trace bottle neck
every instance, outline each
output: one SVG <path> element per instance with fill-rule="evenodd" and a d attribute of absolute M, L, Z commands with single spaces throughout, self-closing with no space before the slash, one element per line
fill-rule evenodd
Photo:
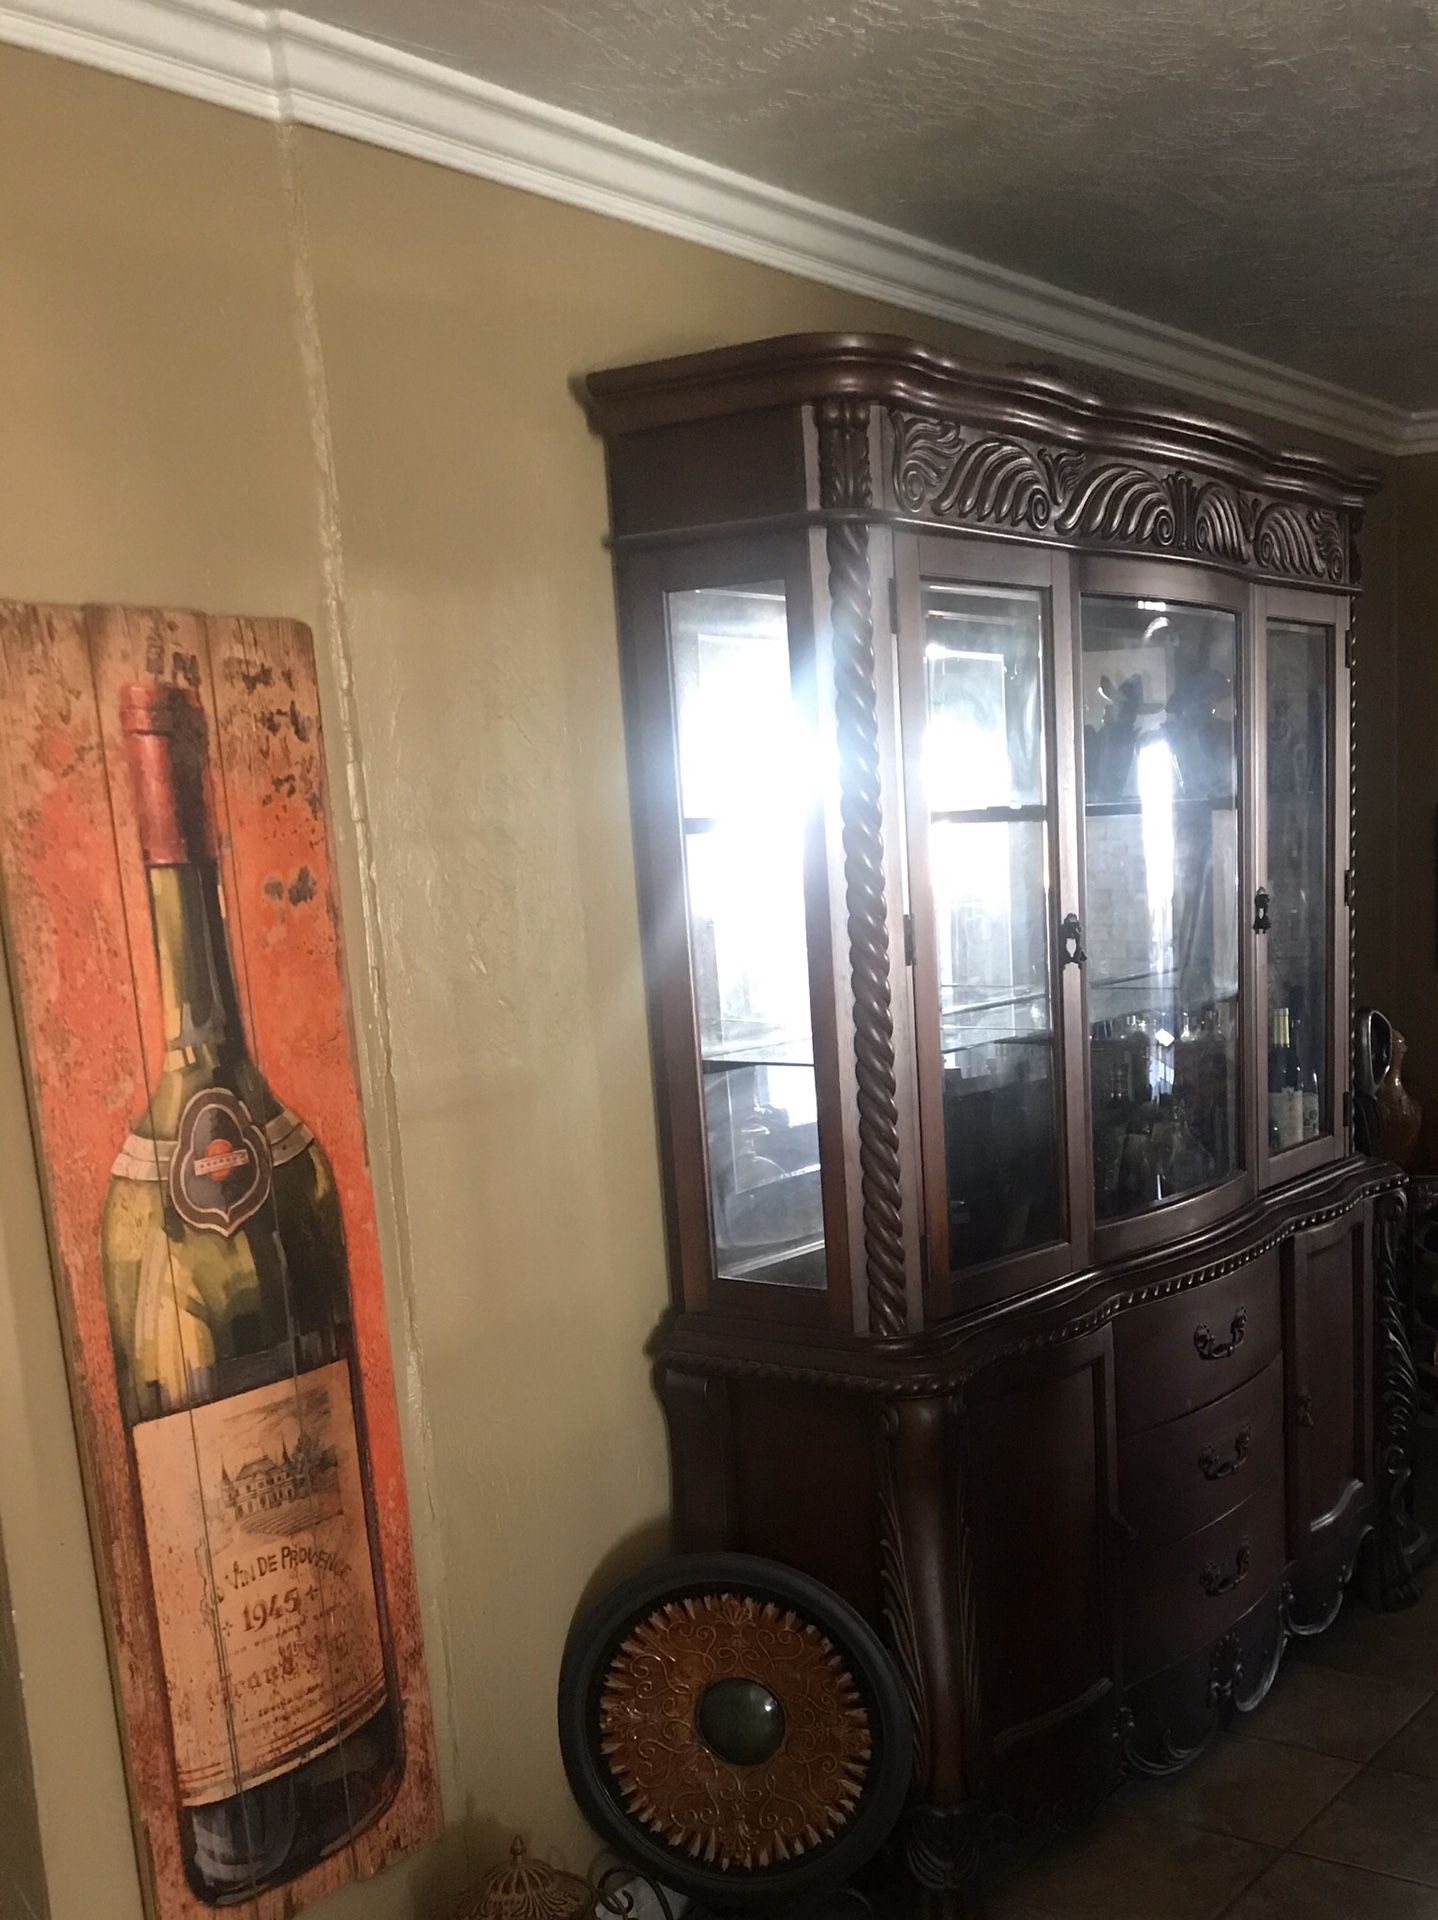
<path fill-rule="evenodd" d="M 244 1055 L 245 1043 L 233 970 L 220 904 L 217 870 L 212 861 L 148 865 L 147 874 L 164 1029 L 164 1072 L 197 1065 L 215 1067 Z"/>

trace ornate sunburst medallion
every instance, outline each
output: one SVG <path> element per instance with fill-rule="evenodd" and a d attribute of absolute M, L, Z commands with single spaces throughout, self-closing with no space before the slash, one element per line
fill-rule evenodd
<path fill-rule="evenodd" d="M 873 1747 L 869 1713 L 846 1661 L 824 1635 L 793 1612 L 750 1595 L 717 1591 L 662 1604 L 631 1629 L 603 1673 L 600 1692 L 600 1751 L 630 1813 L 671 1847 L 721 1869 L 765 1869 L 814 1851 L 838 1837 L 853 1821 L 870 1769 Z"/>

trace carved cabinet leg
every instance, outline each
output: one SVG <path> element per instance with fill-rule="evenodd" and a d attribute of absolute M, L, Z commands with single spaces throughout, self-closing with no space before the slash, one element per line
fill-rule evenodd
<path fill-rule="evenodd" d="M 906 1870 L 921 1892 L 925 1920 L 954 1920 L 965 1911 L 979 1852 L 981 1767 L 977 1645 L 970 1540 L 964 1513 L 957 1456 L 959 1417 L 955 1396 L 892 1402 L 880 1412 L 880 1572 L 883 1609 L 889 1636 L 904 1675 L 914 1722 L 916 1749 L 916 1796 L 901 1830 L 900 1846 Z"/>
<path fill-rule="evenodd" d="M 660 1370 L 657 1383 L 669 1428 L 675 1546 L 682 1552 L 723 1551 L 733 1547 L 734 1509 L 733 1445 L 727 1381 L 721 1377 L 664 1365 Z"/>
<path fill-rule="evenodd" d="M 1409 1498 L 1418 1411 L 1417 1377 L 1407 1329 L 1400 1258 L 1407 1200 L 1401 1189 L 1379 1194 L 1373 1209 L 1373 1249 L 1375 1328 L 1375 1532 L 1360 1577 L 1365 1599 L 1387 1611 L 1411 1606 L 1420 1595 L 1413 1571 L 1426 1552 L 1427 1538 L 1410 1513 Z"/>

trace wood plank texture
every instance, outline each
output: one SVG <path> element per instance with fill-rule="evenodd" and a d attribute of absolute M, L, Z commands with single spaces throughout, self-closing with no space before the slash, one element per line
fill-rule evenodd
<path fill-rule="evenodd" d="M 227 1909 L 255 1920 L 277 1920 L 353 1878 L 371 1874 L 438 1831 L 440 1808 L 374 1207 L 351 1036 L 329 833 L 315 663 L 309 631 L 293 621 L 214 618 L 188 612 L 0 604 L 0 859 L 6 947 L 22 1036 L 77 1428 L 147 1898 L 157 1920 L 192 1920 L 214 1911 L 189 1888 L 181 1857 L 171 1736 L 130 1439 L 121 1413 L 101 1269 L 101 1213 L 113 1160 L 158 1076 L 163 1036 L 145 877 L 119 715 L 120 688 L 156 676 L 195 686 L 207 716 L 226 920 L 249 1048 L 277 1096 L 310 1125 L 332 1163 L 343 1217 L 395 1683 L 403 1703 L 404 1772 L 396 1796 L 371 1828 L 297 1879 Z"/>

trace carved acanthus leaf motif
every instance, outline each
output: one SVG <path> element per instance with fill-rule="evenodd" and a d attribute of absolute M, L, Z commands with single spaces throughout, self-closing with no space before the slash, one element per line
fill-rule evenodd
<path fill-rule="evenodd" d="M 894 498 L 900 511 L 977 527 L 994 527 L 1093 544 L 1109 544 L 1209 559 L 1279 575 L 1341 585 L 1350 579 L 1354 515 L 1267 498 L 1218 479 L 1198 480 L 1188 473 L 1141 460 L 1127 460 L 965 429 L 961 422 L 894 409 L 891 413 Z"/>
<path fill-rule="evenodd" d="M 871 503 L 872 492 L 868 434 L 871 409 L 866 401 L 851 396 L 833 396 L 822 401 L 816 409 L 820 470 L 820 500 L 826 508 L 862 509 Z"/>
<path fill-rule="evenodd" d="M 934 445 L 914 445 L 907 464 L 896 473 L 896 491 L 902 504 L 917 512 L 926 507 L 939 515 L 1006 526 L 1041 529 L 1049 524 L 1054 496 L 1055 473 L 1031 450 L 1016 443 L 995 439 L 979 439 L 963 444 L 960 428 L 945 422 Z"/>
<path fill-rule="evenodd" d="M 977 1870 L 985 1823 L 982 1807 L 972 1800 L 949 1806 L 922 1804 L 912 1810 L 903 1830 L 903 1855 L 910 1873 L 920 1886 L 935 1891 L 953 1891 L 962 1888 Z"/>
<path fill-rule="evenodd" d="M 920 1655 L 913 1586 L 899 1508 L 898 1471 L 893 1453 L 899 1425 L 896 1409 L 890 1404 L 881 1408 L 879 1422 L 879 1529 L 878 1554 L 881 1603 L 888 1634 L 898 1661 L 915 1736 L 915 1775 L 920 1780 L 927 1778 L 931 1735 L 927 1700 Z"/>
<path fill-rule="evenodd" d="M 896 501 L 901 510 L 917 513 L 927 510 L 937 513 L 944 511 L 938 503 L 945 493 L 947 479 L 961 455 L 964 444 L 963 429 L 958 422 L 896 412 L 891 415 L 894 433 L 893 484 Z"/>
<path fill-rule="evenodd" d="M 1267 504 L 1259 515 L 1253 538 L 1254 558 L 1268 571 L 1325 579 L 1336 584 L 1343 582 L 1345 571 L 1345 541 L 1336 513 L 1320 509 L 1304 510 L 1284 501 Z"/>
<path fill-rule="evenodd" d="M 1065 496 L 1054 504 L 1053 531 L 1062 536 L 1137 544 L 1170 551 L 1178 542 L 1180 527 L 1176 481 L 1182 482 L 1183 475 L 1165 481 L 1142 468 L 1113 463 L 1082 463 Z"/>
<path fill-rule="evenodd" d="M 1246 563 L 1252 551 L 1253 532 L 1258 510 L 1257 502 L 1229 487 L 1209 481 L 1198 487 L 1194 496 L 1192 512 L 1192 540 L 1197 551 L 1206 556 L 1240 565 Z"/>
<path fill-rule="evenodd" d="M 1419 1410 L 1418 1384 L 1399 1275 L 1399 1246 L 1406 1215 L 1406 1198 L 1401 1190 L 1382 1194 L 1375 1204 L 1373 1224 L 1373 1264 L 1376 1318 L 1376 1353 L 1378 1386 L 1375 1441 L 1377 1583 L 1380 1603 L 1389 1610 L 1411 1605 L 1418 1596 L 1409 1549 L 1413 1531 L 1407 1504 Z"/>

